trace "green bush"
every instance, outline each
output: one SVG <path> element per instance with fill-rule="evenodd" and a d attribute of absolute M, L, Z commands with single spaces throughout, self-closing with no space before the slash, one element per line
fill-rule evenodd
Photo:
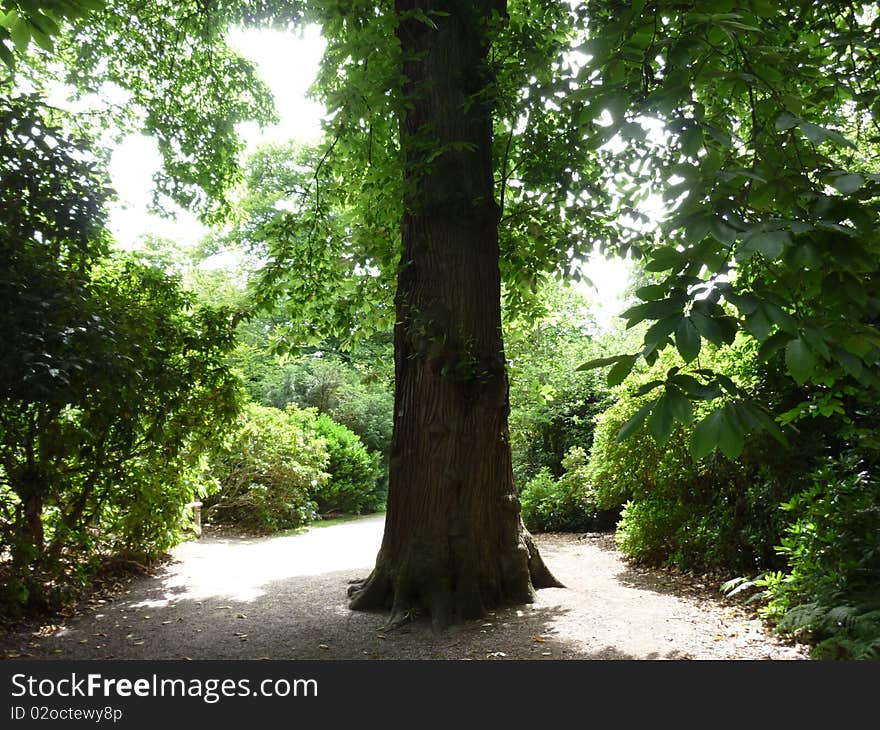
<path fill-rule="evenodd" d="M 369 453 L 358 436 L 345 426 L 336 422 L 322 412 L 314 421 L 314 433 L 323 441 L 328 454 L 327 470 L 330 478 L 316 487 L 313 493 L 320 514 L 336 513 L 357 514 L 377 511 L 384 506 L 387 494 L 384 483 L 381 479 L 382 471 L 379 454 Z"/>
<path fill-rule="evenodd" d="M 880 483 L 869 470 L 846 457 L 836 460 L 830 460 L 813 474 L 811 486 L 781 506 L 793 519 L 785 532 L 779 549 L 788 560 L 788 573 L 767 581 L 768 606 L 763 610 L 766 617 L 777 620 L 778 631 L 816 640 L 815 656 L 825 658 L 880 658 Z"/>
<path fill-rule="evenodd" d="M 292 404 L 300 408 L 311 408 L 325 414 L 357 435 L 367 450 L 379 456 L 380 470 L 379 483 L 374 490 L 380 498 L 376 504 L 382 503 L 388 487 L 388 455 L 392 433 L 393 395 L 381 366 L 369 362 L 369 352 L 360 354 L 368 361 L 357 366 L 335 355 L 326 353 L 301 356 L 280 365 L 272 354 L 264 333 L 247 331 L 245 337 L 254 340 L 252 344 L 240 343 L 232 359 L 241 373 L 247 393 L 258 403 L 282 409 Z"/>
<path fill-rule="evenodd" d="M 205 518 L 225 522 L 233 522 L 253 529 L 268 531 L 298 527 L 317 518 L 317 506 L 314 495 L 329 478 L 326 470 L 329 460 L 326 443 L 314 433 L 314 412 L 290 407 L 285 411 L 249 403 L 239 419 L 237 428 L 210 458 L 208 470 L 215 483 L 215 492 L 205 500 Z"/>
<path fill-rule="evenodd" d="M 205 501 L 205 517 L 262 531 L 294 528 L 317 519 L 322 514 L 337 513 L 354 514 L 375 511 L 384 505 L 386 494 L 381 490 L 379 455 L 368 453 L 357 435 L 325 414 L 319 414 L 313 409 L 300 409 L 291 403 L 283 410 L 249 403 L 239 420 L 237 429 L 211 457 L 206 468 L 215 487 Z"/>
<path fill-rule="evenodd" d="M 785 521 L 776 506 L 800 490 L 802 476 L 809 467 L 811 444 L 805 440 L 787 451 L 764 439 L 747 439 L 743 454 L 735 461 L 716 453 L 695 464 L 687 447 L 693 427 L 677 426 L 662 449 L 645 429 L 620 442 L 616 439 L 621 428 L 651 396 L 634 396 L 639 385 L 666 372 L 668 368 L 682 364 L 673 353 L 665 353 L 649 372 L 634 376 L 622 388 L 618 400 L 598 418 L 585 478 L 598 508 L 624 508 L 618 528 L 618 541 L 625 555 L 645 563 L 675 565 L 682 568 L 737 570 L 778 567 L 783 564 L 776 550 Z M 739 346 L 706 353 L 704 365 L 716 367 L 744 385 L 759 369 L 753 349 Z M 715 406 L 700 404 L 695 409 L 695 421 Z"/>
<path fill-rule="evenodd" d="M 563 459 L 564 474 L 557 480 L 546 466 L 526 484 L 520 495 L 523 520 L 528 529 L 536 532 L 567 531 L 571 532 L 606 529 L 614 525 L 620 510 L 602 510 L 597 506 L 594 495 L 588 490 L 584 475 L 586 464 L 586 452 L 582 449 L 574 446 Z"/>
<path fill-rule="evenodd" d="M 268 367 L 256 356 L 247 361 L 248 348 L 241 346 L 235 355 L 240 369 L 246 374 L 245 385 L 252 398 L 259 403 L 282 409 L 291 403 L 301 408 L 314 408 L 342 424 L 358 435 L 367 449 L 382 454 L 387 452 L 391 440 L 393 393 L 381 380 L 366 378 L 357 368 L 333 355 L 313 356 L 300 356 L 280 366 L 273 362 Z"/>
<path fill-rule="evenodd" d="M 156 460 L 143 460 L 129 464 L 114 493 L 113 499 L 106 504 L 101 522 L 103 531 L 102 540 L 113 554 L 121 555 L 139 562 L 148 562 L 164 554 L 181 540 L 184 528 L 191 520 L 186 505 L 195 498 L 203 495 L 205 482 L 203 474 L 196 464 L 187 465 L 171 462 L 162 464 Z M 153 482 L 160 482 L 164 485 L 161 491 L 149 487 Z"/>
<path fill-rule="evenodd" d="M 192 309 L 186 295 L 164 274 L 122 257 L 95 265 L 74 300 L 68 337 L 49 331 L 40 336 L 47 343 L 40 356 L 51 362 L 52 367 L 33 367 L 37 359 L 26 360 L 29 334 L 1 315 L 0 329 L 21 342 L 14 347 L 24 362 L 3 372 L 0 420 L 0 581 L 14 587 L 6 606 L 24 600 L 32 610 L 54 606 L 85 586 L 99 563 L 118 552 L 141 563 L 159 557 L 177 542 L 184 526 L 184 505 L 195 497 L 199 486 L 192 473 L 204 452 L 219 440 L 238 409 L 238 383 L 224 363 L 231 339 L 226 313 Z"/>
<path fill-rule="evenodd" d="M 204 449 L 235 416 L 238 384 L 224 362 L 232 344 L 228 313 L 195 306 L 176 281 L 123 255 L 111 257 L 104 204 L 110 192 L 88 140 L 69 138 L 64 113 L 43 105 L 36 97 L 4 95 L 0 102 L 0 329 L 0 598 L 5 612 L 52 607 L 86 585 L 97 562 L 120 548 L 150 557 L 165 550 L 178 536 L 184 503 L 192 497 L 193 485 L 186 476 Z"/>
<path fill-rule="evenodd" d="M 529 481 L 520 493 L 521 512 L 525 525 L 530 531 L 543 532 L 555 530 L 559 520 L 560 504 L 563 498 L 557 481 L 548 468 L 544 467 Z"/>
<path fill-rule="evenodd" d="M 616 533 L 616 542 L 624 554 L 639 561 L 654 564 L 674 563 L 678 561 L 674 557 L 679 547 L 679 537 L 682 526 L 688 517 L 675 500 L 648 495 L 639 500 L 630 500 L 624 505 Z"/>

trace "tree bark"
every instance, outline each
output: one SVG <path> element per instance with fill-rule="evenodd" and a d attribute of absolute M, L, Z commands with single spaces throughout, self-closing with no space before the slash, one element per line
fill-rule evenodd
<path fill-rule="evenodd" d="M 523 525 L 513 481 L 508 430 L 509 397 L 501 330 L 498 226 L 499 210 L 494 198 L 492 155 L 492 86 L 486 63 L 489 46 L 487 24 L 494 10 L 502 18 L 506 9 L 504 0 L 457 1 L 397 0 L 407 111 L 401 122 L 401 143 L 405 158 L 405 210 L 402 222 L 402 253 L 396 298 L 394 431 L 390 457 L 389 497 L 384 539 L 372 575 L 350 588 L 352 609 L 391 608 L 391 626 L 426 612 L 437 626 L 482 615 L 490 607 L 533 602 L 536 588 L 560 585 L 548 571 Z M 422 10 L 433 23 L 411 18 L 414 10 Z"/>

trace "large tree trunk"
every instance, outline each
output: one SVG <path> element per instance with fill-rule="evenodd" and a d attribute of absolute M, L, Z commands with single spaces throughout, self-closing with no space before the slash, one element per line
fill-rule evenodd
<path fill-rule="evenodd" d="M 375 567 L 368 580 L 351 587 L 352 608 L 389 607 L 392 626 L 418 613 L 428 613 L 436 626 L 479 616 L 490 607 L 532 602 L 535 588 L 559 585 L 544 565 L 523 525 L 513 484 L 508 429 L 509 398 L 501 332 L 499 255 L 497 231 L 498 211 L 493 192 L 491 83 L 485 66 L 488 48 L 486 23 L 493 9 L 504 16 L 505 0 L 456 1 L 398 0 L 395 8 L 402 19 L 398 32 L 404 61 L 405 94 L 410 104 L 401 125 L 407 195 L 402 227 L 403 249 L 396 300 L 395 358 L 396 386 L 388 507 L 384 538 Z M 405 16 L 417 9 L 425 11 L 437 27 Z M 449 15 L 430 16 L 433 9 Z"/>

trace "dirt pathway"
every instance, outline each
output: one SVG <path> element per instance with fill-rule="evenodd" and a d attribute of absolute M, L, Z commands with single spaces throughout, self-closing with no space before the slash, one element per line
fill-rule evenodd
<path fill-rule="evenodd" d="M 605 536 L 543 535 L 538 540 L 548 565 L 568 588 L 541 590 L 534 606 L 495 611 L 483 621 L 468 622 L 436 636 L 423 621 L 386 634 L 381 630 L 384 614 L 350 612 L 345 602 L 347 581 L 367 575 L 380 543 L 383 521 L 381 515 L 313 530 L 304 534 L 260 539 L 205 537 L 200 541 L 184 543 L 175 550 L 175 560 L 155 576 L 136 579 L 123 594 L 55 628 L 4 636 L 8 656 L 81 659 L 381 659 L 586 659 L 609 658 L 664 659 L 797 659 L 806 656 L 800 648 L 779 644 L 737 608 L 719 603 L 708 586 L 682 587 L 684 582 L 659 573 L 629 568 Z"/>

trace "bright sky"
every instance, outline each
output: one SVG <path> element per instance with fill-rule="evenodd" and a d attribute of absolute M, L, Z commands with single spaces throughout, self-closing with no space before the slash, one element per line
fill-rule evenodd
<path fill-rule="evenodd" d="M 325 110 L 320 104 L 307 98 L 308 89 L 314 81 L 325 44 L 318 26 L 307 26 L 300 35 L 271 30 L 237 30 L 230 34 L 230 42 L 238 51 L 255 63 L 259 74 L 273 92 L 280 120 L 279 124 L 261 130 L 255 123 L 243 124 L 239 129 L 250 152 L 261 143 L 294 139 L 306 143 L 319 141 L 321 133 L 320 122 Z M 120 200 L 111 207 L 110 227 L 120 245 L 127 248 L 135 247 L 138 236 L 152 234 L 172 239 L 186 245 L 194 245 L 208 231 L 193 214 L 177 210 L 176 220 L 163 218 L 148 211 L 152 178 L 160 163 L 155 141 L 145 136 L 130 136 L 113 153 L 110 172 Z M 585 267 L 586 276 L 592 280 L 597 290 L 589 292 L 600 304 L 600 325 L 605 325 L 622 307 L 621 295 L 631 268 L 629 261 L 605 259 L 594 253 Z"/>
<path fill-rule="evenodd" d="M 307 98 L 307 92 L 316 75 L 325 44 L 318 27 L 313 25 L 305 28 L 301 36 L 272 30 L 237 30 L 230 34 L 230 42 L 237 50 L 256 64 L 259 74 L 273 92 L 280 121 L 278 125 L 261 129 L 254 123 L 242 124 L 239 129 L 250 153 L 261 143 L 295 139 L 305 143 L 318 141 L 321 133 L 320 122 L 325 110 L 320 104 Z M 160 235 L 190 246 L 195 243 L 208 231 L 194 215 L 181 209 L 176 210 L 176 220 L 163 218 L 148 211 L 153 174 L 159 169 L 160 159 L 155 140 L 146 136 L 132 135 L 124 140 L 113 153 L 110 169 L 111 178 L 120 200 L 111 207 L 110 227 L 120 245 L 126 248 L 133 247 L 137 238 L 144 234 Z"/>

